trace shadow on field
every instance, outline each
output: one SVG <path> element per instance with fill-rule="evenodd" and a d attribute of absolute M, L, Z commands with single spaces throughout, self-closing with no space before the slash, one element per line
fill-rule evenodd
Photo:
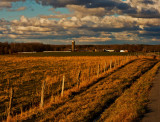
<path fill-rule="evenodd" d="M 105 107 L 101 109 L 99 113 L 95 113 L 94 118 L 93 118 L 88 121 L 92 121 L 95 122 L 100 119 L 102 113 L 113 104 L 116 100 L 116 99 L 120 97 L 121 96 L 115 96 L 115 97 L 111 99 L 105 103 L 106 106 Z M 146 70 L 141 72 L 141 75 L 136 76 L 135 75 L 131 81 L 132 83 L 131 84 L 126 86 L 122 91 L 124 94 L 124 91 L 130 88 L 134 82 L 135 82 L 144 74 L 155 66 L 158 62 L 156 60 L 156 62 L 152 64 L 154 65 L 152 65 Z M 145 111 L 148 113 L 149 112 L 153 112 L 148 108 L 146 107 Z M 136 120 L 136 122 L 141 120 L 144 116 L 143 114 L 141 117 Z M 155 61 L 155 59 L 145 59 L 143 60 Z M 135 61 L 136 60 L 129 62 L 128 64 Z M 127 64 L 122 67 L 119 68 L 121 68 L 125 67 Z"/>
<path fill-rule="evenodd" d="M 87 87 L 83 88 L 78 92 L 72 92 L 72 95 L 71 95 L 73 99 L 74 96 L 79 94 L 91 87 L 95 84 L 104 79 L 116 71 L 120 69 L 133 62 L 137 60 L 136 58 L 135 60 L 133 60 L 120 67 L 117 68 L 108 73 L 106 73 L 102 76 L 98 78 L 94 79 L 95 80 L 91 83 L 93 84 L 88 85 Z M 106 68 L 109 69 L 109 67 Z"/>

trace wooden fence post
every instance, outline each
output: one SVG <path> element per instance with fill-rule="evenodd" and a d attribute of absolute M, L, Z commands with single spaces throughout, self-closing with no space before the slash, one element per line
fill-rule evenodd
<path fill-rule="evenodd" d="M 99 63 L 97 73 L 97 78 L 99 76 L 100 70 L 100 65 Z"/>
<path fill-rule="evenodd" d="M 125 56 L 125 63 L 127 63 L 127 56 Z"/>
<path fill-rule="evenodd" d="M 41 100 L 40 107 L 42 108 L 44 105 L 44 97 L 45 85 L 45 79 L 42 84 L 41 96 Z"/>
<path fill-rule="evenodd" d="M 64 94 L 64 88 L 65 76 L 63 75 L 62 87 L 61 96 L 62 98 Z"/>
<path fill-rule="evenodd" d="M 120 58 L 118 58 L 118 63 L 117 64 L 119 68 L 120 65 Z"/>
<path fill-rule="evenodd" d="M 110 71 L 112 68 L 112 59 L 110 62 Z"/>
<path fill-rule="evenodd" d="M 89 79 L 90 81 L 90 76 L 91 68 L 89 66 Z"/>
<path fill-rule="evenodd" d="M 121 60 L 121 65 L 123 65 L 123 57 Z"/>
<path fill-rule="evenodd" d="M 81 70 L 80 70 L 78 74 L 78 79 L 77 77 L 78 83 L 77 81 L 78 88 L 79 90 L 80 82 Z"/>
<path fill-rule="evenodd" d="M 23 106 L 22 104 L 20 110 L 21 108 L 21 118 L 23 114 Z"/>
<path fill-rule="evenodd" d="M 13 90 L 11 86 L 10 93 L 10 98 L 8 111 L 7 114 L 8 112 L 7 121 L 8 122 L 10 122 L 11 116 L 11 110 L 12 102 L 13 94 Z"/>
<path fill-rule="evenodd" d="M 114 68 L 116 68 L 117 62 L 115 58 Z"/>
<path fill-rule="evenodd" d="M 104 72 L 106 72 L 106 61 L 105 63 Z"/>

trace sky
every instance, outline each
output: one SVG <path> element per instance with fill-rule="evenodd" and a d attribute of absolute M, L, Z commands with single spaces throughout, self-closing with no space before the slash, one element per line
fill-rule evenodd
<path fill-rule="evenodd" d="M 37 42 L 47 44 L 71 44 L 73 39 L 77 44 L 141 44 L 154 44 L 152 45 L 160 44 L 160 0 L 0 0 L 0 42 L 22 42 L 26 43 L 31 42 Z"/>

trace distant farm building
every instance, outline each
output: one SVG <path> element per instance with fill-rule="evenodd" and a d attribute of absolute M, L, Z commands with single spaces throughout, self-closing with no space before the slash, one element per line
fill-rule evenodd
<path fill-rule="evenodd" d="M 128 50 L 120 50 L 120 52 L 128 52 Z"/>
<path fill-rule="evenodd" d="M 58 52 L 72 52 L 70 51 L 42 51 L 45 53 Z"/>
<path fill-rule="evenodd" d="M 115 52 L 115 50 L 110 50 L 104 49 L 104 52 Z"/>
<path fill-rule="evenodd" d="M 104 51 L 100 49 L 96 49 L 93 51 L 98 52 L 102 52 Z"/>
<path fill-rule="evenodd" d="M 38 52 L 18 52 L 19 54 L 23 53 L 24 54 L 36 53 Z"/>

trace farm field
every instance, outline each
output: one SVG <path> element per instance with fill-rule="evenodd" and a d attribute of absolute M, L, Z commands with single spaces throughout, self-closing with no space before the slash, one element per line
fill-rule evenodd
<path fill-rule="evenodd" d="M 104 120 L 108 121 L 107 119 L 115 114 L 115 113 L 110 110 L 119 111 L 123 111 L 117 105 L 122 104 L 121 98 L 122 99 L 126 98 L 126 103 L 129 101 L 127 97 L 131 95 L 135 98 L 134 93 L 128 91 L 135 91 L 135 95 L 138 90 L 139 82 L 142 86 L 147 82 L 149 82 L 147 87 L 142 90 L 142 94 L 138 94 L 138 96 L 144 96 L 143 92 L 147 93 L 151 85 L 151 81 L 154 76 L 160 65 L 159 60 L 155 59 L 151 59 L 151 57 L 137 56 L 121 56 L 77 56 L 57 57 L 29 56 L 0 56 L 0 103 L 0 121 L 6 121 L 8 114 L 10 110 L 11 121 L 81 121 L 99 121 Z M 44 105 L 40 107 L 40 103 L 42 100 L 42 90 L 45 85 L 43 96 L 44 94 Z M 138 118 L 141 114 L 136 114 L 137 116 L 133 115 L 134 117 L 130 116 L 129 120 L 134 120 Z M 13 88 L 12 96 L 11 109 L 8 109 L 11 97 L 10 92 Z M 147 95 L 141 100 L 145 103 L 143 105 L 145 109 L 146 103 Z M 138 110 L 141 111 L 141 107 L 133 110 L 133 113 Z M 121 120 L 127 120 L 128 116 L 124 116 Z M 64 80 L 64 91 L 62 96 L 62 91 L 63 82 Z M 147 79 L 142 80 L 144 76 Z M 145 112 L 140 112 L 142 115 Z M 126 96 L 123 94 L 127 94 Z M 130 106 L 132 110 L 132 106 Z"/>
<path fill-rule="evenodd" d="M 122 52 L 44 52 L 46 53 L 42 52 L 38 52 L 36 53 L 23 53 L 15 54 L 15 56 L 20 57 L 27 57 L 25 56 L 30 57 L 47 57 L 49 56 L 60 57 L 64 56 L 62 57 L 75 56 L 122 56 L 133 55 L 137 55 L 137 53 L 131 52 L 124 52 L 126 53 Z M 143 55 L 143 53 L 138 53 L 139 55 Z"/>

